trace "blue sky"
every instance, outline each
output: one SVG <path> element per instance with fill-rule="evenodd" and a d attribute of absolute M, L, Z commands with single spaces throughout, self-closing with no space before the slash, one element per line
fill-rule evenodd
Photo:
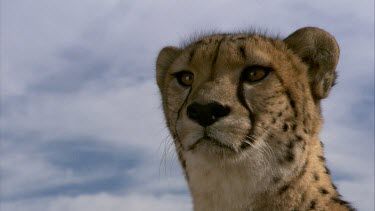
<path fill-rule="evenodd" d="M 125 1 L 114 0 L 100 1 L 85 0 L 77 1 L 36 0 L 1 1 L 1 100 L 0 191 L 2 211 L 26 211 L 130 210 L 134 211 L 149 210 L 192 210 L 187 188 L 175 156 L 173 146 L 163 122 L 158 91 L 154 81 L 155 61 L 158 52 L 164 45 L 178 45 L 196 32 L 212 30 L 232 31 L 254 27 L 285 36 L 304 26 L 317 26 L 327 30 L 335 36 L 341 48 L 341 54 L 338 67 L 339 79 L 330 96 L 322 104 L 325 121 L 321 135 L 325 148 L 326 155 L 334 180 L 345 199 L 349 200 L 360 210 L 374 210 L 374 4 L 372 0 L 302 1 L 297 0 L 253 1 L 242 0 L 176 1 L 129 0 Z"/>

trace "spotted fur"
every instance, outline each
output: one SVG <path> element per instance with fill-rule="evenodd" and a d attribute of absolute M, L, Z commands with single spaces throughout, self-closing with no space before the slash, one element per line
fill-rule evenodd
<path fill-rule="evenodd" d="M 296 31 L 285 39 L 268 37 L 258 33 L 241 33 L 213 34 L 202 36 L 181 47 L 166 47 L 159 54 L 156 66 L 157 83 L 161 93 L 166 122 L 174 141 L 178 156 L 190 189 L 195 211 L 222 210 L 240 211 L 251 210 L 325 210 L 329 211 L 354 210 L 349 203 L 343 200 L 333 184 L 323 156 L 323 146 L 318 137 L 322 120 L 319 101 L 327 97 L 336 79 L 335 69 L 338 61 L 339 49 L 335 39 L 325 31 L 317 28 L 307 27 Z M 253 68 L 259 68 L 267 74 L 261 81 L 249 82 L 244 76 L 244 72 Z M 182 71 L 188 72 L 194 76 L 192 84 L 187 86 L 181 85 L 175 74 Z M 209 121 L 201 121 L 201 118 L 213 118 Z M 220 112 L 224 107 L 226 112 Z"/>

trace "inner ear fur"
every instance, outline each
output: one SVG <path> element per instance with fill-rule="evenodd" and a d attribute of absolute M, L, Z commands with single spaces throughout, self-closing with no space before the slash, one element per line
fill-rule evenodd
<path fill-rule="evenodd" d="M 168 47 L 164 47 L 159 53 L 156 64 L 156 75 L 157 83 L 159 87 L 160 90 L 163 90 L 164 85 L 165 75 L 167 72 L 167 71 L 172 64 L 175 60 L 181 53 L 182 52 L 181 49 L 175 47 L 169 46 Z"/>
<path fill-rule="evenodd" d="M 302 28 L 296 31 L 283 40 L 290 49 L 308 66 L 308 71 L 309 81 L 314 99 L 318 101 L 328 96 L 330 90 L 335 83 L 336 77 L 337 75 L 335 70 L 339 59 L 339 47 L 335 39 L 327 32 L 321 29 L 313 27 L 305 27 L 307 28 Z"/>

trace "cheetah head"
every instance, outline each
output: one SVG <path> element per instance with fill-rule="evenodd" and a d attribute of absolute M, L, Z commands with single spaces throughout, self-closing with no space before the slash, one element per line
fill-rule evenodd
<path fill-rule="evenodd" d="M 321 124 L 320 101 L 327 96 L 336 78 L 335 68 L 338 61 L 339 49 L 335 39 L 325 31 L 317 28 L 308 27 L 296 31 L 285 39 L 271 38 L 255 33 L 221 34 L 214 34 L 201 37 L 182 47 L 166 47 L 162 49 L 158 57 L 156 67 L 157 83 L 161 93 L 164 113 L 168 127 L 174 139 L 175 145 L 179 155 L 187 153 L 218 159 L 233 160 L 255 156 L 256 152 L 265 155 L 270 152 L 282 162 L 286 162 L 302 158 L 305 150 L 306 140 L 318 133 Z"/>

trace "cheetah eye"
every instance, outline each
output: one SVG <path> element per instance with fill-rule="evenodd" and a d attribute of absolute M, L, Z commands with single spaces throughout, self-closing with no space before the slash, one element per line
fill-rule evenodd
<path fill-rule="evenodd" d="M 182 71 L 180 72 L 174 74 L 174 75 L 176 78 L 179 84 L 183 86 L 190 86 L 192 85 L 194 80 L 194 76 L 193 73 L 192 73 L 188 71 Z"/>
<path fill-rule="evenodd" d="M 243 70 L 242 77 L 243 80 L 250 83 L 259 81 L 265 78 L 271 70 L 271 69 L 267 67 L 257 66 L 249 66 L 251 67 L 247 67 Z"/>

